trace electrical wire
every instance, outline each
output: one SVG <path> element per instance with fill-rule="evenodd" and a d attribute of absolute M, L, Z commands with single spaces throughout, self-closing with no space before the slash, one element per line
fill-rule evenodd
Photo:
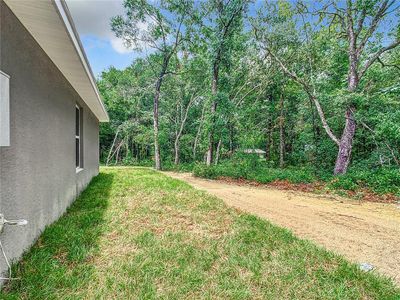
<path fill-rule="evenodd" d="M 7 266 L 9 271 L 9 276 L 8 278 L 2 277 L 0 277 L 0 280 L 15 280 L 20 278 L 12 278 L 12 271 L 11 266 L 4 250 L 3 244 L 2 243 L 0 239 L 0 245 L 1 251 L 5 260 Z"/>

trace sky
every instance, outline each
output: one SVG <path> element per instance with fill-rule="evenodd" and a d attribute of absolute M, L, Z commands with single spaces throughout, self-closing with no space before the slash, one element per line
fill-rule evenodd
<path fill-rule="evenodd" d="M 135 57 L 139 55 L 125 47 L 121 39 L 117 38 L 111 30 L 110 19 L 114 16 L 123 14 L 123 0 L 66 0 L 68 7 L 70 11 L 92 69 L 95 76 L 98 77 L 102 71 L 112 66 L 122 69 L 130 65 Z"/>

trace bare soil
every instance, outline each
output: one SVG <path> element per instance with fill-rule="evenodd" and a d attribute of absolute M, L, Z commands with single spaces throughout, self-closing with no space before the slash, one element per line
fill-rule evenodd
<path fill-rule="evenodd" d="M 197 178 L 188 173 L 179 173 L 165 172 L 168 176 L 185 181 L 194 187 L 208 192 L 225 201 L 230 206 L 256 215 L 267 219 L 277 225 L 288 228 L 299 237 L 313 241 L 317 244 L 337 253 L 356 263 L 369 263 L 379 272 L 392 278 L 400 286 L 400 206 L 395 204 L 363 202 L 335 196 L 324 196 L 296 191 L 279 190 L 272 188 L 236 184 L 222 181 Z"/>

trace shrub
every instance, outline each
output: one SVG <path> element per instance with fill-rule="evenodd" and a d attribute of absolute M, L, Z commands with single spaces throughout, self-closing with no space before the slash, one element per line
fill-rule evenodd
<path fill-rule="evenodd" d="M 190 172 L 193 171 L 195 164 L 193 163 L 181 163 L 177 165 L 176 165 L 171 161 L 167 161 L 162 164 L 162 169 L 166 171 L 186 172 Z"/>
<path fill-rule="evenodd" d="M 218 176 L 214 166 L 207 167 L 206 165 L 201 164 L 197 164 L 193 169 L 193 175 L 197 177 L 201 177 L 211 179 L 216 179 Z"/>
<path fill-rule="evenodd" d="M 292 183 L 310 183 L 318 181 L 326 182 L 328 188 L 335 190 L 346 190 L 355 191 L 364 188 L 368 189 L 379 194 L 383 194 L 392 193 L 400 196 L 400 168 L 383 168 L 372 170 L 351 169 L 347 174 L 339 176 L 332 176 L 330 172 L 318 170 L 318 175 L 311 168 L 289 167 L 284 169 L 272 168 L 268 167 L 266 163 L 254 158 L 250 156 L 238 156 L 233 159 L 224 161 L 218 165 L 208 167 L 202 164 L 197 164 L 193 170 L 195 176 L 213 179 L 223 176 L 237 179 L 241 178 L 256 181 L 262 183 L 269 183 L 276 180 L 286 180 Z"/>
<path fill-rule="evenodd" d="M 357 189 L 358 185 L 356 184 L 352 178 L 344 176 L 337 176 L 339 177 L 335 177 L 330 183 L 329 181 L 328 187 L 332 189 L 347 190 L 353 191 Z"/>

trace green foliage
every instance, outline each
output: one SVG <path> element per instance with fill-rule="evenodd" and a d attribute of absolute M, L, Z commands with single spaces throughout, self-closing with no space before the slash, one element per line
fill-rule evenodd
<path fill-rule="evenodd" d="M 163 170 L 167 171 L 184 172 L 191 172 L 194 168 L 195 164 L 193 163 L 181 163 L 177 165 L 176 165 L 171 161 L 166 161 L 163 166 Z"/>
<path fill-rule="evenodd" d="M 234 160 L 225 161 L 216 166 L 212 166 L 208 167 L 202 164 L 196 165 L 193 170 L 193 174 L 199 177 L 203 177 L 211 179 L 215 179 L 219 177 L 228 177 L 238 179 L 242 179 L 253 180 L 262 183 L 268 183 L 277 180 L 287 180 L 293 183 L 309 183 L 317 180 L 312 171 L 312 170 L 304 168 L 303 169 L 289 168 L 284 169 L 272 168 L 265 165 L 265 162 L 261 162 L 254 158 Z"/>
<path fill-rule="evenodd" d="M 217 168 L 213 166 L 209 167 L 203 164 L 196 164 L 193 169 L 193 174 L 194 176 L 206 178 L 211 179 L 215 179 L 220 176 L 217 172 Z"/>
<path fill-rule="evenodd" d="M 397 168 L 381 168 L 374 170 L 350 170 L 347 174 L 340 176 L 336 177 L 330 181 L 329 186 L 330 187 L 335 189 L 354 190 L 365 188 L 380 194 L 392 193 L 400 196 L 400 170 Z"/>
<path fill-rule="evenodd" d="M 166 169 L 190 169 L 193 165 L 196 172 L 207 177 L 227 176 L 268 182 L 278 179 L 301 182 L 325 181 L 334 189 L 354 190 L 365 187 L 381 193 L 388 191 L 396 192 L 398 183 L 388 170 L 397 170 L 400 164 L 400 92 L 399 77 L 400 47 L 394 48 L 382 54 L 363 76 L 355 91 L 350 93 L 348 87 L 349 65 L 348 42 L 337 19 L 307 2 L 277 1 L 258 3 L 240 0 L 208 1 L 171 0 L 158 2 L 130 0 L 125 2 L 125 14 L 113 20 L 113 30 L 136 50 L 144 38 L 157 46 L 151 54 L 134 60 L 131 66 L 122 71 L 112 68 L 103 72 L 98 84 L 111 118 L 111 123 L 100 125 L 101 160 L 105 163 L 111 154 L 110 164 L 127 165 L 147 165 L 154 157 L 153 104 L 155 83 L 166 54 L 171 54 L 167 73 L 163 78 L 159 104 L 159 127 L 158 136 L 163 164 Z M 310 93 L 317 96 L 327 123 L 338 140 L 344 130 L 346 108 L 352 105 L 355 109 L 356 133 L 353 141 L 349 174 L 336 179 L 331 176 L 338 153 L 337 144 L 327 135 Z M 393 17 L 394 9 L 378 25 L 373 38 L 367 39 L 358 64 L 360 69 L 376 51 L 394 39 L 398 19 Z M 343 2 L 343 10 L 348 3 L 352 3 L 355 22 L 364 12 L 366 27 L 382 0 Z M 219 142 L 219 161 L 216 166 L 205 168 L 201 166 L 213 135 L 214 159 Z M 307 86 L 309 90 L 282 70 L 266 49 L 267 45 Z M 244 149 L 261 149 L 267 152 L 266 162 L 259 162 L 257 158 L 239 154 Z M 174 34 L 179 27 L 179 20 L 183 21 L 176 50 L 171 48 Z M 331 2 L 323 0 L 320 6 L 332 11 L 336 9 Z M 368 31 L 364 28 L 358 35 L 358 44 Z M 168 38 L 163 42 L 162 33 L 164 29 Z M 217 83 L 217 89 L 212 91 L 213 81 Z M 285 168 L 279 170 L 280 160 Z M 210 107 L 216 103 L 215 113 Z"/>
<path fill-rule="evenodd" d="M 400 170 L 397 168 L 379 168 L 375 170 L 355 169 L 351 169 L 346 175 L 334 176 L 326 172 L 316 172 L 310 168 L 300 168 L 290 167 L 282 169 L 276 168 L 271 168 L 265 165 L 265 163 L 256 158 L 249 158 L 241 157 L 240 159 L 226 160 L 216 166 L 212 166 L 208 167 L 203 164 L 197 164 L 193 169 L 193 174 L 198 177 L 202 177 L 212 179 L 216 179 L 220 177 L 228 177 L 236 179 L 243 179 L 252 180 L 261 183 L 269 183 L 278 180 L 286 180 L 292 183 L 305 183 L 322 182 L 326 183 L 327 188 L 334 190 L 341 190 L 358 191 L 364 189 L 380 194 L 386 194 L 391 193 L 400 196 Z"/>

